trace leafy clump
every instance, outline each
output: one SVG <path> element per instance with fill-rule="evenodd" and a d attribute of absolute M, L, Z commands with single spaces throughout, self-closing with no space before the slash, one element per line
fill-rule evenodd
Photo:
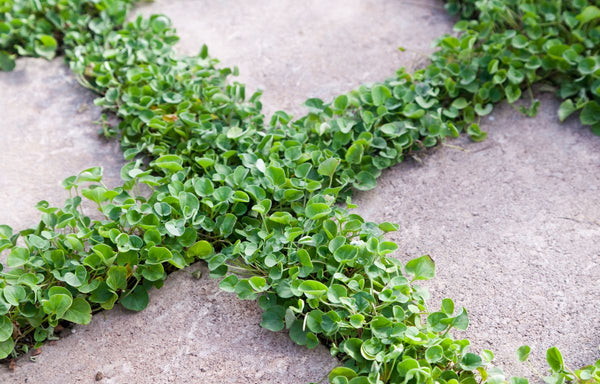
<path fill-rule="evenodd" d="M 93 167 L 62 182 L 72 195 L 61 209 L 39 202 L 42 219 L 37 227 L 14 233 L 9 226 L 0 226 L 0 249 L 8 251 L 7 268 L 0 279 L 0 358 L 15 356 L 53 337 L 58 325 L 89 323 L 92 312 L 112 308 L 117 302 L 136 312 L 148 305 L 148 290 L 162 285 L 167 274 L 200 259 L 207 263 L 211 276 L 221 278 L 220 287 L 245 299 L 257 299 L 263 311 L 262 326 L 276 332 L 287 328 L 293 341 L 311 348 L 324 342 L 343 364 L 329 374 L 330 383 L 503 383 L 506 376 L 490 364 L 494 355 L 488 350 L 479 355 L 469 352 L 469 341 L 452 338 L 451 329 L 466 330 L 468 314 L 446 298 L 438 312 L 426 307 L 427 291 L 414 283 L 434 277 L 434 261 L 427 255 L 404 264 L 388 255 L 399 247 L 382 236 L 397 227 L 390 223 L 374 224 L 351 212 L 351 189 L 372 190 L 382 170 L 403 160 L 404 156 L 465 132 L 474 140 L 484 140 L 479 120 L 503 100 L 514 103 L 536 83 L 542 83 L 564 100 L 558 113 L 561 120 L 579 111 L 580 121 L 599 134 L 598 25 L 600 9 L 583 1 L 448 1 L 447 8 L 465 18 L 456 24 L 457 36 L 442 36 L 428 66 L 411 75 L 400 69 L 393 78 L 370 86 L 362 86 L 327 103 L 319 99 L 307 99 L 308 114 L 296 120 L 280 110 L 265 124 L 258 92 L 247 98 L 244 85 L 227 79 L 238 71 L 219 67 L 204 46 L 197 56 L 178 58 L 172 49 L 178 38 L 167 17 L 159 15 L 123 22 L 131 1 L 117 0 L 86 1 L 62 0 L 35 2 L 16 0 L 0 5 L 0 64 L 5 71 L 13 68 L 15 55 L 51 57 L 63 52 L 81 84 L 99 94 L 96 103 L 122 119 L 117 126 L 103 125 L 104 134 L 120 138 L 128 164 L 122 169 L 123 186 L 111 190 L 101 183 L 102 169 Z M 600 363 L 572 372 L 566 369 L 556 348 L 547 351 L 552 383 L 568 381 L 591 382 L 600 378 Z M 82 211 L 84 200 L 96 206 L 101 219 L 93 219 Z M 540 103 L 533 99 L 523 112 L 534 116 Z M 530 351 L 521 348 L 518 355 L 524 360 Z M 512 384 L 527 380 L 511 377 Z"/>

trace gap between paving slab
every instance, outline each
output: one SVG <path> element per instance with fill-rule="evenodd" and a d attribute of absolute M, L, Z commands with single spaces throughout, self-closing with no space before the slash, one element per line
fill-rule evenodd
<path fill-rule="evenodd" d="M 464 335 L 473 341 L 476 349 L 491 347 L 510 374 L 527 373 L 513 360 L 514 349 L 524 342 L 536 346 L 540 357 L 549 343 L 557 343 L 576 366 L 596 360 L 600 336 L 598 314 L 593 305 L 598 296 L 598 227 L 593 224 L 598 218 L 598 141 L 575 122 L 558 126 L 555 117 L 556 102 L 547 97 L 537 119 L 525 119 L 505 105 L 493 114 L 494 122 L 485 121 L 491 137 L 482 144 L 463 143 L 472 153 L 464 153 L 445 148 L 424 156 L 424 167 L 408 162 L 385 172 L 376 190 L 356 196 L 360 210 L 370 220 L 400 222 L 401 230 L 390 237 L 400 242 L 403 260 L 429 252 L 438 264 L 438 277 L 428 285 L 433 293 L 432 308 L 438 308 L 440 297 L 451 297 L 470 311 L 472 326 Z M 403 65 L 413 69 L 421 64 L 433 38 L 452 28 L 439 2 L 363 1 L 304 2 L 284 1 L 256 1 L 244 7 L 233 1 L 188 1 L 156 1 L 139 9 L 144 14 L 162 12 L 172 18 L 182 39 L 177 48 L 183 53 L 194 54 L 205 41 L 211 54 L 223 60 L 224 65 L 238 65 L 249 90 L 263 86 L 266 113 L 282 108 L 299 116 L 303 111 L 299 104 L 308 97 L 329 98 L 365 82 L 381 80 Z M 94 317 L 91 326 L 75 328 L 76 334 L 45 347 L 36 364 L 21 360 L 15 373 L 0 369 L 0 382 L 33 383 L 92 382 L 96 371 L 103 371 L 106 383 L 140 382 L 301 383 L 320 379 L 336 363 L 322 347 L 312 352 L 294 345 L 286 336 L 259 329 L 260 313 L 255 303 L 241 301 L 218 290 L 216 282 L 206 279 L 194 281 L 187 270 L 171 275 L 163 289 L 152 292 L 150 308 L 137 315 L 118 309 Z M 32 132 L 47 120 L 57 121 L 50 130 L 57 149 L 69 146 L 64 132 L 74 126 L 72 117 L 83 99 L 90 104 L 93 97 L 77 86 L 62 63 L 20 59 L 17 70 L 25 68 L 32 88 L 7 91 L 15 73 L 0 74 L 0 113 L 19 128 L 9 134 L 0 131 L 0 143 L 10 142 L 15 154 L 27 153 L 27 145 L 18 139 L 22 132 Z M 64 176 L 52 175 L 38 184 L 39 175 L 27 180 L 35 166 L 4 179 L 12 163 L 31 164 L 20 155 L 0 164 L 0 191 L 23 199 L 22 208 L 8 208 L 10 198 L 0 205 L 0 218 L 10 217 L 9 224 L 32 225 L 34 214 L 25 212 L 40 198 L 62 200 L 60 188 L 48 191 L 38 185 L 54 188 L 61 179 L 91 165 L 105 165 L 109 174 L 117 175 L 121 157 L 112 146 L 108 154 L 89 154 L 91 161 L 74 164 Z M 98 127 L 90 123 L 100 114 L 92 105 L 76 124 L 92 138 L 84 151 L 95 151 L 103 142 L 93 136 Z M 72 95 L 61 113 L 46 115 L 36 110 L 23 114 L 28 98 L 37 93 L 44 108 Z M 76 147 L 67 157 L 42 162 L 48 165 L 44 175 L 66 163 L 89 155 Z M 66 83 L 48 97 L 40 87 L 51 79 Z M 5 103 L 5 92 L 23 92 L 22 104 Z M 20 190 L 15 192 L 14 176 L 20 176 Z M 408 48 L 407 53 L 397 51 L 398 44 Z"/>

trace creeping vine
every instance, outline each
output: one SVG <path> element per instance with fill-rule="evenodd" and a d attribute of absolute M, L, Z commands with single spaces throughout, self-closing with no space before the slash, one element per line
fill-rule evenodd
<path fill-rule="evenodd" d="M 385 82 L 360 87 L 327 103 L 318 99 L 307 99 L 308 114 L 296 120 L 281 110 L 265 123 L 258 92 L 247 98 L 244 85 L 227 79 L 238 70 L 218 67 L 205 45 L 197 56 L 178 58 L 172 49 L 178 38 L 167 17 L 160 15 L 124 21 L 134 0 L 1 0 L 0 5 L 0 70 L 13 70 L 16 56 L 37 56 L 49 59 L 63 53 L 79 82 L 99 95 L 95 103 L 121 119 L 116 126 L 103 121 L 103 134 L 120 139 L 127 163 L 122 170 L 123 185 L 110 190 L 102 182 L 102 168 L 90 168 L 62 182 L 70 194 L 63 207 L 54 207 L 43 201 L 37 204 L 42 219 L 37 226 L 17 232 L 5 224 L 0 227 L 0 251 L 7 250 L 7 269 L 0 274 L 0 358 L 17 356 L 53 337 L 58 324 L 88 324 L 93 313 L 117 304 L 138 312 L 148 305 L 148 289 L 161 287 L 168 273 L 200 259 L 207 263 L 211 276 L 221 278 L 220 287 L 245 299 L 256 299 L 263 310 L 261 326 L 276 332 L 287 328 L 293 342 L 312 348 L 323 342 L 343 365 L 332 370 L 328 380 L 333 384 L 430 383 L 507 383 L 503 371 L 491 365 L 493 353 L 485 350 L 479 355 L 469 351 L 469 341 L 452 338 L 451 329 L 466 330 L 469 320 L 465 309 L 455 309 L 452 299 L 444 299 L 440 311 L 430 311 L 426 305 L 427 291 L 414 283 L 434 276 L 434 263 L 428 255 L 403 263 L 388 255 L 399 247 L 381 236 L 398 228 L 392 223 L 374 224 L 351 212 L 350 191 L 373 189 L 382 170 L 402 161 L 405 156 L 465 132 L 474 140 L 486 139 L 478 121 L 503 100 L 514 104 L 524 93 L 531 96 L 530 106 L 520 110 L 534 116 L 539 105 L 530 88 L 542 82 L 563 100 L 558 112 L 561 122 L 573 113 L 600 135 L 600 9 L 596 0 L 448 0 L 445 8 L 462 18 L 455 26 L 456 35 L 442 36 L 428 66 L 410 75 L 402 69 Z M 547 350 L 548 383 L 600 383 L 600 361 L 574 371 L 566 367 L 557 348 Z M 80 209 L 84 200 L 96 205 L 103 219 L 92 219 Z M 517 351 L 522 361 L 530 354 L 528 346 Z M 525 378 L 511 377 L 511 384 L 527 383 Z"/>

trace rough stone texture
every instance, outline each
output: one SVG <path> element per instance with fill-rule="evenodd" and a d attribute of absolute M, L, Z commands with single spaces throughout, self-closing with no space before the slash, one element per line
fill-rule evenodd
<path fill-rule="evenodd" d="M 239 301 L 236 296 L 220 291 L 216 280 L 209 279 L 207 270 L 203 271 L 205 276 L 198 280 L 193 277 L 191 271 L 200 267 L 196 265 L 170 276 L 163 288 L 152 292 L 150 305 L 143 312 L 132 314 L 120 308 L 94 316 L 91 325 L 73 328 L 76 333 L 44 347 L 35 364 L 23 359 L 19 361 L 17 369 L 12 373 L 4 368 L 0 371 L 0 383 L 93 383 L 97 372 L 101 372 L 104 378 L 100 383 L 115 384 L 134 383 L 138 384 L 153 383 L 303 383 L 320 380 L 337 363 L 323 346 L 310 351 L 291 342 L 285 333 L 274 333 L 260 328 L 260 311 L 255 301 Z"/>
<path fill-rule="evenodd" d="M 330 98 L 364 83 L 379 81 L 391 76 L 402 66 L 413 69 L 426 62 L 434 40 L 442 34 L 451 31 L 452 21 L 443 8 L 443 3 L 435 0 L 362 0 L 294 1 L 254 0 L 245 4 L 232 0 L 188 0 L 168 1 L 160 0 L 138 8 L 141 14 L 163 13 L 171 18 L 181 39 L 178 45 L 179 52 L 189 55 L 197 54 L 204 43 L 208 45 L 211 56 L 219 58 L 225 66 L 239 66 L 240 72 L 239 81 L 247 84 L 247 95 L 258 88 L 265 90 L 262 98 L 266 115 L 281 109 L 298 116 L 305 111 L 301 105 L 308 97 Z M 401 45 L 407 52 L 398 50 Z"/>
<path fill-rule="evenodd" d="M 119 172 L 123 158 L 118 143 L 105 140 L 98 135 L 99 125 L 93 123 L 100 118 L 101 110 L 93 104 L 94 94 L 79 85 L 61 58 L 50 62 L 39 59 L 24 58 L 19 60 L 16 70 L 9 73 L 0 72 L 0 115 L 2 119 L 0 133 L 0 189 L 2 196 L 0 203 L 0 223 L 9 224 L 17 229 L 35 225 L 39 219 L 39 213 L 34 206 L 39 200 L 46 200 L 55 205 L 62 205 L 67 194 L 61 184 L 62 180 L 87 168 L 102 165 L 105 170 L 105 182 L 113 187 L 119 184 Z"/>
<path fill-rule="evenodd" d="M 561 125 L 555 121 L 556 101 L 545 96 L 539 117 L 527 120 L 507 105 L 500 106 L 482 125 L 491 132 L 488 141 L 475 144 L 462 139 L 452 143 L 463 146 L 468 152 L 445 147 L 420 156 L 424 164 L 410 160 L 384 173 L 375 190 L 357 195 L 359 211 L 372 221 L 397 221 L 402 229 L 389 237 L 402 245 L 398 256 L 404 260 L 429 252 L 437 262 L 438 277 L 427 284 L 432 292 L 431 308 L 438 308 L 441 297 L 450 297 L 469 310 L 472 325 L 462 336 L 472 339 L 474 349 L 493 348 L 500 364 L 510 373 L 533 376 L 514 360 L 514 350 L 523 343 L 535 348 L 534 363 L 540 370 L 545 348 L 557 344 L 565 353 L 568 363 L 574 367 L 597 360 L 600 341 L 600 315 L 595 304 L 600 294 L 600 248 L 599 140 L 573 120 Z M 256 0 L 243 6 L 235 1 L 159 1 L 139 8 L 142 14 L 161 12 L 171 16 L 182 38 L 178 49 L 183 53 L 196 53 L 203 42 L 227 66 L 238 65 L 249 91 L 257 87 L 265 88 L 264 103 L 267 114 L 281 108 L 300 116 L 304 109 L 299 105 L 308 97 L 330 98 L 362 83 L 384 79 L 402 65 L 412 69 L 422 64 L 434 38 L 451 29 L 452 22 L 437 1 L 376 1 L 334 0 L 330 1 Z M 150 308 L 136 315 L 117 309 L 94 317 L 92 325 L 74 328 L 77 333 L 44 348 L 35 365 L 22 358 L 14 374 L 0 367 L 0 383 L 92 383 L 97 370 L 104 374 L 103 382 L 252 383 L 301 383 L 321 379 L 335 363 L 324 348 L 311 351 L 293 345 L 284 334 L 274 334 L 259 328 L 260 312 L 253 302 L 242 302 L 218 290 L 215 282 L 205 278 L 195 281 L 186 270 L 170 276 L 163 289 L 152 292 Z M 2 152 L 0 166 L 0 221 L 20 226 L 31 224 L 36 216 L 30 207 L 41 198 L 59 202 L 65 197 L 57 181 L 86 167 L 102 163 L 112 175 L 118 174 L 120 154 L 93 135 L 97 128 L 90 123 L 100 113 L 92 106 L 83 114 L 75 114 L 82 103 L 90 105 L 92 98 L 86 90 L 79 89 L 62 64 L 20 59 L 16 73 L 0 74 L 0 112 L 4 120 L 0 138 Z M 43 152 L 65 150 L 74 126 L 85 128 L 87 143 L 70 151 L 68 156 L 47 159 L 32 166 L 36 153 L 27 158 L 30 145 L 22 136 L 47 134 L 50 148 Z M 29 179 L 30 169 L 42 171 Z M 400 45 L 408 49 L 403 53 L 396 49 Z M 16 209 L 14 198 L 23 200 Z"/>
<path fill-rule="evenodd" d="M 597 303 L 600 292 L 600 173 L 600 140 L 573 118 L 561 125 L 555 115 L 559 104 L 552 96 L 543 97 L 539 115 L 533 119 L 525 117 L 506 104 L 501 105 L 482 125 L 490 133 L 484 143 L 470 143 L 465 139 L 450 143 L 462 146 L 466 151 L 443 147 L 421 157 L 422 163 L 410 160 L 385 172 L 376 189 L 356 196 L 359 212 L 371 221 L 392 221 L 400 224 L 400 230 L 388 236 L 399 244 L 403 261 L 429 253 L 436 262 L 437 276 L 427 284 L 432 294 L 430 308 L 438 309 L 442 298 L 449 297 L 469 311 L 471 323 L 469 330 L 459 335 L 471 340 L 476 351 L 486 348 L 496 352 L 497 362 L 511 374 L 533 375 L 526 366 L 516 361 L 515 352 L 520 345 L 527 344 L 533 348 L 532 360 L 543 373 L 546 348 L 556 345 L 562 351 L 569 366 L 575 368 L 595 362 L 600 356 L 600 314 Z"/>

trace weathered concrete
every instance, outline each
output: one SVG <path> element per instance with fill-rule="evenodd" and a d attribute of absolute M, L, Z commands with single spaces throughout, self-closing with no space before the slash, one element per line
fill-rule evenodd
<path fill-rule="evenodd" d="M 0 73 L 0 177 L 0 190 L 2 194 L 0 205 L 0 223 L 9 224 L 17 229 L 35 225 L 39 219 L 39 213 L 34 206 L 39 200 L 46 200 L 55 205 L 62 205 L 67 194 L 61 184 L 62 180 L 87 168 L 102 165 L 105 170 L 105 182 L 113 187 L 120 183 L 119 170 L 124 162 L 118 143 L 105 141 L 98 134 L 100 126 L 93 122 L 99 120 L 102 111 L 93 104 L 94 94 L 79 85 L 61 58 L 50 62 L 39 59 L 18 59 L 18 65 L 12 73 Z"/>
<path fill-rule="evenodd" d="M 468 309 L 471 322 L 470 329 L 459 336 L 471 339 L 475 350 L 492 349 L 496 354 L 496 362 L 513 375 L 534 376 L 527 366 L 516 361 L 515 350 L 525 343 L 532 347 L 532 361 L 537 369 L 543 372 L 546 349 L 556 344 L 563 353 L 567 364 L 574 369 L 594 362 L 600 358 L 600 312 L 597 307 L 600 293 L 600 139 L 573 119 L 560 125 L 556 116 L 558 102 L 547 94 L 536 118 L 526 118 L 506 104 L 500 106 L 482 125 L 490 134 L 484 143 L 470 143 L 464 138 L 451 143 L 461 145 L 466 151 L 443 147 L 421 157 L 422 163 L 410 160 L 384 173 L 375 190 L 357 195 L 358 211 L 371 220 L 398 222 L 401 229 L 389 237 L 400 244 L 400 258 L 405 261 L 429 253 L 436 262 L 437 276 L 427 284 L 432 293 L 431 308 L 438 308 L 441 298 L 449 297 Z"/>
<path fill-rule="evenodd" d="M 600 179 L 598 174 L 600 141 L 573 121 L 563 125 L 555 123 L 556 102 L 546 97 L 538 119 L 524 119 L 508 106 L 501 106 L 483 126 L 491 132 L 487 142 L 476 144 L 459 141 L 469 152 L 444 147 L 422 157 L 424 165 L 409 161 L 385 173 L 376 190 L 358 195 L 359 211 L 371 220 L 400 222 L 401 230 L 390 237 L 402 245 L 398 256 L 405 260 L 429 252 L 438 264 L 438 277 L 428 285 L 433 293 L 431 308 L 437 307 L 441 297 L 451 297 L 469 310 L 472 326 L 464 335 L 473 341 L 475 349 L 493 348 L 499 361 L 511 374 L 526 373 L 512 358 L 516 347 L 527 342 L 537 350 L 536 367 L 546 347 L 557 343 L 574 367 L 599 358 L 596 346 L 600 343 L 599 315 L 594 304 L 599 296 Z M 292 1 L 255 0 L 244 5 L 233 1 L 158 1 L 138 9 L 143 14 L 161 12 L 171 16 L 182 38 L 178 50 L 193 55 L 204 42 L 225 65 L 238 65 L 249 90 L 262 86 L 266 112 L 283 109 L 299 115 L 304 111 L 300 104 L 308 97 L 330 98 L 361 83 L 383 79 L 400 66 L 414 68 L 422 64 L 433 39 L 452 27 L 438 1 Z M 104 374 L 104 383 L 169 383 L 301 383 L 320 380 L 335 363 L 323 347 L 312 352 L 294 345 L 285 335 L 268 332 L 259 328 L 260 313 L 256 305 L 219 292 L 215 282 L 207 279 L 194 280 L 188 270 L 171 275 L 164 288 L 153 292 L 148 310 L 132 315 L 119 309 L 95 316 L 90 326 L 74 328 L 77 333 L 44 348 L 36 364 L 21 359 L 14 373 L 0 367 L 0 383 L 92 383 L 97 370 Z M 61 179 L 91 165 L 105 165 L 107 174 L 118 175 L 120 157 L 115 146 L 94 137 L 97 127 L 90 123 L 100 115 L 87 91 L 79 88 L 59 61 L 19 60 L 16 73 L 0 74 L 1 149 L 9 148 L 11 155 L 0 154 L 0 190 L 5 198 L 0 203 L 0 220 L 21 227 L 32 223 L 36 215 L 31 207 L 41 198 L 59 203 L 65 196 L 58 184 Z M 85 146 L 72 149 L 67 157 L 49 158 L 33 166 L 37 153 L 27 160 L 29 143 L 21 138 L 29 131 L 33 137 L 48 133 L 46 153 L 70 147 L 69 136 L 75 126 L 88 137 Z M 90 105 L 86 112 L 76 115 L 82 104 Z M 398 45 L 408 49 L 404 53 L 397 50 Z"/>
<path fill-rule="evenodd" d="M 239 81 L 247 84 L 247 95 L 258 87 L 265 91 L 262 98 L 266 115 L 281 109 L 298 116 L 305 111 L 300 105 L 309 97 L 330 98 L 364 83 L 378 81 L 390 76 L 400 67 L 417 68 L 427 61 L 434 39 L 451 30 L 452 22 L 443 8 L 443 3 L 436 0 L 367 0 L 289 1 L 255 0 L 242 6 L 238 1 L 185 0 L 171 1 L 160 0 L 138 8 L 141 14 L 163 13 L 171 18 L 181 39 L 178 45 L 179 52 L 190 55 L 197 54 L 204 43 L 208 45 L 211 56 L 219 58 L 225 66 L 238 66 L 240 70 Z M 401 45 L 407 52 L 398 50 Z"/>
<path fill-rule="evenodd" d="M 196 280 L 190 273 L 200 265 L 196 265 L 169 277 L 165 287 L 152 293 L 149 307 L 135 315 L 119 308 L 94 316 L 91 325 L 75 328 L 76 333 L 44 347 L 35 364 L 22 358 L 14 372 L 8 372 L 4 367 L 0 372 L 0 383 L 93 383 L 97 372 L 101 372 L 104 378 L 101 382 L 110 384 L 139 383 L 303 383 L 320 380 L 337 363 L 323 346 L 310 351 L 291 342 L 286 334 L 267 331 L 259 326 L 260 310 L 254 301 L 240 301 L 233 295 L 220 291 L 216 280 L 206 277 Z"/>

